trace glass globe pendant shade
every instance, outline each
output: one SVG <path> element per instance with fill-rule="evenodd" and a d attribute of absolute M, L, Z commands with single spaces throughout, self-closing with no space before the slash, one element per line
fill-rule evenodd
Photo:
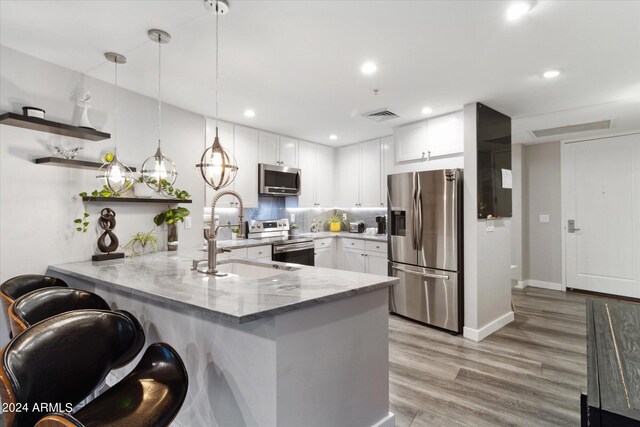
<path fill-rule="evenodd" d="M 153 190 L 157 192 L 162 192 L 164 189 L 172 186 L 176 180 L 178 173 L 174 162 L 163 154 L 159 147 L 154 156 L 147 158 L 143 164 L 140 172 L 142 181 Z"/>
<path fill-rule="evenodd" d="M 130 169 L 119 161 L 116 152 L 111 162 L 106 163 L 101 166 L 96 177 L 98 181 L 103 187 L 105 189 L 107 189 L 113 193 L 118 195 L 132 187 L 133 181 L 132 173 Z"/>
<path fill-rule="evenodd" d="M 233 182 L 237 174 L 238 168 L 234 157 L 229 155 L 225 149 L 220 144 L 216 128 L 216 136 L 213 145 L 205 150 L 201 156 L 200 163 L 196 165 L 199 169 L 202 177 L 207 184 L 216 191 L 229 185 Z"/>

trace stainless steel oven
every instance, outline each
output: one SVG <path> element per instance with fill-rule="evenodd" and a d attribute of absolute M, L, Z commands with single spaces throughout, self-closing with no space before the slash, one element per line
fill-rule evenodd
<path fill-rule="evenodd" d="M 266 243 L 272 244 L 272 260 L 275 261 L 314 266 L 315 257 L 315 253 L 313 240 L 307 237 L 289 236 L 289 224 L 288 219 L 283 219 L 279 220 L 252 220 L 246 223 L 247 235 L 248 239 L 260 240 Z"/>
<path fill-rule="evenodd" d="M 301 170 L 296 168 L 259 163 L 259 195 L 283 196 L 300 195 L 301 183 Z"/>

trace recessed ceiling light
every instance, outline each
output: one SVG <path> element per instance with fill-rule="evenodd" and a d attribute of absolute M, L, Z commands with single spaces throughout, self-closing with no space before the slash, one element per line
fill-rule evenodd
<path fill-rule="evenodd" d="M 533 2 L 527 1 L 520 1 L 511 4 L 508 8 L 506 14 L 506 19 L 510 21 L 515 21 L 519 19 L 532 9 L 532 5 L 533 7 Z"/>
<path fill-rule="evenodd" d="M 255 111 L 250 109 L 248 109 L 244 111 L 244 116 L 248 117 L 250 118 L 255 117 Z"/>
<path fill-rule="evenodd" d="M 558 70 L 550 70 L 543 73 L 543 77 L 547 79 L 551 79 L 559 76 L 560 75 L 560 71 Z"/>
<path fill-rule="evenodd" d="M 432 108 L 428 107 L 424 107 L 423 109 L 422 107 L 421 113 L 424 114 L 429 114 L 433 112 Z"/>
<path fill-rule="evenodd" d="M 338 139 L 337 135 L 333 134 L 332 133 L 329 137 L 330 140 L 336 140 Z"/>
<path fill-rule="evenodd" d="M 377 70 L 377 66 L 375 63 L 371 62 L 365 62 L 361 67 L 361 72 L 366 75 L 370 75 L 375 73 Z"/>

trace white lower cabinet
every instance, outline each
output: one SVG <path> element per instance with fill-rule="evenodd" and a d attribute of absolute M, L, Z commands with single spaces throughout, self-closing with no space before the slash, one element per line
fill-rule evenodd
<path fill-rule="evenodd" d="M 243 258 L 247 258 L 247 248 L 240 248 L 238 249 L 231 249 L 229 252 L 225 251 L 217 255 L 217 260 L 221 261 L 225 260 Z"/>
<path fill-rule="evenodd" d="M 272 260 L 272 250 L 271 245 L 263 245 L 265 246 L 260 246 L 247 248 L 247 258 L 254 260 Z"/>
<path fill-rule="evenodd" d="M 366 273 L 388 276 L 388 262 L 386 253 L 371 252 L 367 252 L 365 256 L 366 262 Z"/>
<path fill-rule="evenodd" d="M 366 271 L 365 252 L 362 250 L 345 248 L 343 251 L 342 262 L 343 260 L 343 269 L 349 271 L 361 273 L 365 273 Z"/>
<path fill-rule="evenodd" d="M 334 268 L 333 252 L 331 248 L 315 248 L 315 257 L 314 262 L 316 267 L 329 268 Z"/>
<path fill-rule="evenodd" d="M 387 242 L 372 241 L 349 238 L 341 238 L 341 244 L 342 252 L 337 255 L 341 262 L 338 267 L 345 270 L 356 272 L 374 274 L 388 276 L 387 259 Z"/>

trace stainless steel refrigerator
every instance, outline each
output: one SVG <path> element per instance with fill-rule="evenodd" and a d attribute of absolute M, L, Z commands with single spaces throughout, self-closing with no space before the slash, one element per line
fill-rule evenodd
<path fill-rule="evenodd" d="M 388 237 L 389 275 L 400 278 L 400 283 L 390 289 L 390 311 L 409 318 L 456 333 L 461 333 L 463 325 L 463 249 L 462 183 L 463 172 L 460 168 L 389 175 L 387 179 L 388 215 L 389 220 Z"/>

